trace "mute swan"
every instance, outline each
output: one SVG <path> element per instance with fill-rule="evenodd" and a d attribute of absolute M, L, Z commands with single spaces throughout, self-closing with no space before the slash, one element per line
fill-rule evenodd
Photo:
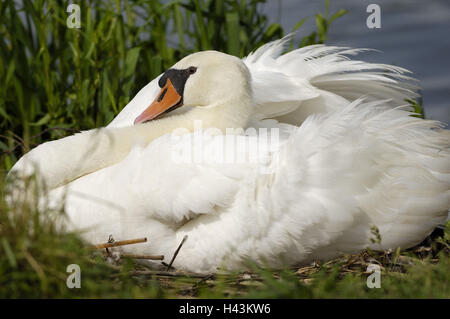
<path fill-rule="evenodd" d="M 214 51 L 199 52 L 186 57 L 145 87 L 105 129 L 87 131 L 40 145 L 21 158 L 11 171 L 26 177 L 37 169 L 48 190 L 51 207 L 63 205 L 68 217 L 66 229 L 83 229 L 83 237 L 94 244 L 104 242 L 111 234 L 117 239 L 148 237 L 150 242 L 122 247 L 127 253 L 162 254 L 170 258 L 184 236 L 188 238 L 175 261 L 174 267 L 197 272 L 210 272 L 222 267 L 229 269 L 243 269 L 247 260 L 273 267 L 283 267 L 357 251 L 365 248 L 382 249 L 413 246 L 429 234 L 436 225 L 445 221 L 449 207 L 450 165 L 449 134 L 439 122 L 415 118 L 402 104 L 405 97 L 414 97 L 414 85 L 400 67 L 350 60 L 345 57 L 359 51 L 320 45 L 303 48 L 283 55 L 284 39 L 264 46 L 244 60 Z M 174 154 L 188 152 L 200 144 L 203 152 L 200 158 L 177 159 Z M 222 149 L 242 156 L 240 161 L 220 161 Z M 372 225 L 378 226 L 382 240 L 379 244 L 370 243 Z M 229 128 L 247 129 L 252 127 L 257 130 L 230 134 L 225 134 Z M 235 142 L 231 147 L 224 146 L 230 138 Z"/>

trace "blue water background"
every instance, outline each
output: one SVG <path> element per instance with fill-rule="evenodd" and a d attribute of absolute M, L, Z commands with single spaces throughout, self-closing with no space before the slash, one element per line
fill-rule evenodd
<path fill-rule="evenodd" d="M 450 119 L 450 0 L 330 0 L 330 12 L 333 13 L 342 8 L 350 11 L 332 24 L 326 43 L 331 45 L 346 46 L 358 48 L 375 48 L 384 53 L 364 53 L 361 58 L 368 61 L 394 64 L 408 69 L 413 72 L 413 76 L 419 79 L 422 90 L 426 117 L 444 122 L 448 124 Z M 324 12 L 324 1 L 300 0 L 269 0 L 261 9 L 268 14 L 271 22 L 278 22 L 282 24 L 286 31 L 290 31 L 299 20 L 305 17 L 310 17 L 300 30 L 300 36 L 306 35 L 315 29 L 315 20 L 314 15 L 319 12 Z M 365 12 L 370 3 L 377 3 L 381 9 L 381 29 L 369 29 L 366 25 L 366 20 L 370 13 Z"/>

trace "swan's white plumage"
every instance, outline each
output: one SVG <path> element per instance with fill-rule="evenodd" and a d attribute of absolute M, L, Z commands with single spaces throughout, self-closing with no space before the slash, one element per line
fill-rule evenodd
<path fill-rule="evenodd" d="M 189 237 L 176 261 L 175 267 L 202 272 L 214 271 L 221 263 L 231 269 L 242 267 L 246 257 L 275 266 L 282 266 L 301 261 L 330 257 L 343 252 L 353 252 L 369 246 L 375 249 L 407 247 L 417 243 L 447 216 L 450 178 L 448 162 L 448 138 L 430 129 L 439 126 L 437 122 L 421 120 L 410 116 L 408 111 L 384 107 L 382 102 L 364 103 L 357 101 L 343 109 L 309 118 L 289 137 L 281 141 L 280 160 L 282 164 L 269 174 L 261 174 L 262 164 L 247 161 L 239 164 L 218 164 L 214 162 L 177 164 L 171 161 L 173 141 L 167 134 L 144 148 L 136 147 L 124 161 L 70 183 L 66 205 L 68 215 L 78 227 L 86 228 L 95 227 L 84 235 L 94 242 L 101 242 L 111 233 L 117 238 L 150 237 L 150 244 L 127 248 L 137 253 L 162 253 L 169 257 L 186 233 Z M 382 239 L 381 247 L 370 243 L 372 224 L 379 228 Z M 216 136 L 207 140 L 207 146 L 212 148 L 222 140 L 224 136 Z M 117 203 L 117 196 L 124 193 L 120 198 L 120 209 L 106 203 Z M 102 200 L 92 200 L 92 194 L 97 194 Z M 64 192 L 62 187 L 54 192 Z M 131 214 L 128 207 L 134 207 Z"/>
<path fill-rule="evenodd" d="M 142 89 L 109 126 L 109 131 L 118 143 L 131 145 L 119 148 L 123 154 L 104 165 L 94 162 L 98 169 L 50 192 L 51 206 L 64 205 L 70 221 L 65 227 L 87 230 L 82 236 L 93 243 L 104 242 L 111 233 L 117 240 L 144 236 L 149 238 L 149 243 L 124 247 L 131 252 L 171 256 L 185 234 L 188 238 L 175 262 L 175 267 L 200 272 L 216 271 L 221 265 L 231 269 L 241 269 L 247 259 L 277 267 L 333 256 L 342 252 L 353 252 L 369 246 L 375 249 L 408 247 L 422 240 L 436 225 L 445 221 L 449 207 L 450 189 L 450 143 L 448 131 L 441 129 L 439 122 L 414 118 L 406 108 L 396 107 L 415 94 L 405 70 L 397 67 L 349 60 L 344 55 L 356 54 L 358 50 L 313 45 L 281 56 L 285 39 L 264 46 L 243 61 L 250 71 L 254 106 L 247 126 L 259 128 L 277 128 L 281 130 L 278 143 L 258 153 L 257 161 L 253 158 L 230 164 L 217 163 L 218 150 L 228 136 L 216 135 L 203 137 L 203 145 L 209 155 L 200 162 L 174 162 L 173 149 L 184 144 L 198 132 L 184 135 L 175 140 L 167 134 L 156 138 L 148 145 L 131 134 L 137 130 L 142 133 L 145 127 L 129 127 L 159 91 L 155 80 Z M 42 168 L 56 166 L 62 143 L 49 142 L 20 159 L 14 170 L 25 171 L 27 159 Z M 263 135 L 253 136 L 239 136 L 237 149 L 245 150 L 268 138 Z M 382 239 L 381 245 L 370 243 L 372 224 L 379 228 Z M 64 178 L 43 172 L 53 186 L 59 186 Z M 87 136 L 83 133 L 70 139 L 73 146 Z M 56 155 L 55 163 L 45 156 L 51 153 Z M 67 158 L 65 171 L 73 170 Z M 67 194 L 66 202 L 61 203 L 62 194 Z M 281 122 L 263 119 L 276 117 Z M 107 144 L 107 133 L 101 143 Z"/>

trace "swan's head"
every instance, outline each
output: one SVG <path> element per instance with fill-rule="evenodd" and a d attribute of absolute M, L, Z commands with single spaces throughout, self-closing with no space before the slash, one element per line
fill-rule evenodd
<path fill-rule="evenodd" d="M 247 67 L 239 58 L 226 54 L 215 51 L 205 51 L 196 53 L 190 55 L 181 60 L 163 74 L 159 80 L 158 84 L 161 89 L 152 103 L 135 120 L 135 124 L 145 122 L 159 118 L 181 107 L 186 109 L 207 110 L 234 105 L 244 108 L 251 104 L 251 93 L 250 74 Z"/>

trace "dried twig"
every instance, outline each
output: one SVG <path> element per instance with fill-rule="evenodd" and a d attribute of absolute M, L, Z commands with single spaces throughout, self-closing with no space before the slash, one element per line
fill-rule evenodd
<path fill-rule="evenodd" d="M 161 262 L 162 265 L 166 267 L 167 267 L 170 265 L 168 264 L 167 263 L 163 261 L 164 262 Z M 175 267 L 171 267 L 171 268 L 176 270 L 176 268 Z"/>
<path fill-rule="evenodd" d="M 147 238 L 137 238 L 139 239 L 126 240 L 122 241 L 110 242 L 102 244 L 96 245 L 95 246 L 96 248 L 101 249 L 114 247 L 127 245 L 139 243 L 147 242 Z"/>
<path fill-rule="evenodd" d="M 140 255 L 126 254 L 122 254 L 121 257 L 126 258 L 139 259 L 156 260 L 162 260 L 164 259 L 164 255 Z"/>
<path fill-rule="evenodd" d="M 168 266 L 167 267 L 167 271 L 169 271 L 172 265 L 180 250 L 185 241 L 186 241 L 188 237 L 189 236 L 185 235 L 182 240 L 180 244 L 176 250 Z"/>
<path fill-rule="evenodd" d="M 129 273 L 132 275 L 152 275 L 164 277 L 179 277 L 198 278 L 202 279 L 209 278 L 214 278 L 214 274 L 203 274 L 184 272 L 176 272 L 160 271 L 156 271 L 150 270 L 148 271 L 133 271 Z"/>

